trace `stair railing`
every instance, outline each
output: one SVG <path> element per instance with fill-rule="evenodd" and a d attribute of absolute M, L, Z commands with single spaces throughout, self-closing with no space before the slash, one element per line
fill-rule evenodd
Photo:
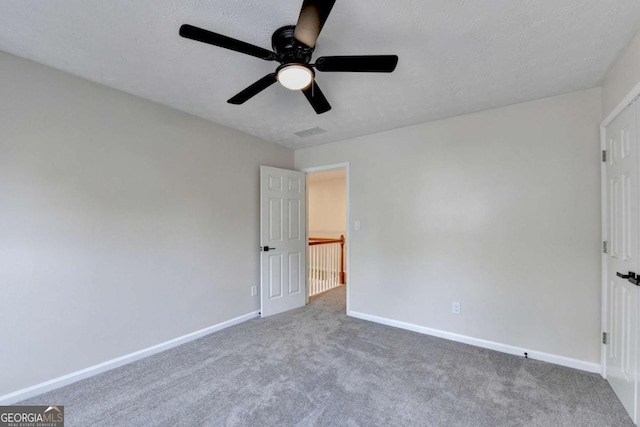
<path fill-rule="evenodd" d="M 344 260 L 344 255 L 345 239 L 343 234 L 339 239 L 311 237 L 309 238 L 308 269 L 310 288 L 309 296 L 313 296 L 337 287 L 345 283 Z"/>

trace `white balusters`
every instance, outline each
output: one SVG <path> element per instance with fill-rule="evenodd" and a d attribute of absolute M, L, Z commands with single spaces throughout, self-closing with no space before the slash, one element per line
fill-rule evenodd
<path fill-rule="evenodd" d="M 309 247 L 308 261 L 309 271 L 310 296 L 318 294 L 334 288 L 340 286 L 342 245 L 345 240 L 314 239 L 310 239 L 311 243 Z"/>

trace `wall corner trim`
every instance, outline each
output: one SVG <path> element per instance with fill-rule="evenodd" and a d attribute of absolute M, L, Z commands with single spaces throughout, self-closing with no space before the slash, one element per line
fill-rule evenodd
<path fill-rule="evenodd" d="M 427 335 L 445 339 L 475 346 L 518 356 L 523 356 L 524 352 L 527 352 L 529 358 L 592 373 L 601 373 L 601 365 L 598 363 L 594 363 L 566 357 L 513 346 L 505 344 L 439 330 L 421 326 L 414 324 L 354 311 L 349 311 L 346 315 L 356 318 L 403 329 Z"/>
<path fill-rule="evenodd" d="M 640 82 L 638 82 L 631 90 L 617 105 L 604 119 L 601 124 L 601 128 L 605 128 L 628 106 L 633 103 L 640 94 Z"/>
<path fill-rule="evenodd" d="M 173 339 L 96 365 L 58 377 L 48 381 L 15 391 L 11 393 L 0 396 L 0 405 L 9 405 L 76 382 L 136 361 L 178 346 L 240 323 L 259 317 L 259 311 L 255 311 L 188 334 Z"/>

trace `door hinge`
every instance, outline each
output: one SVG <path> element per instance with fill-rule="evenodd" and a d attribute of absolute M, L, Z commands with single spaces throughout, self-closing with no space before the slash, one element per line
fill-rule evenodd
<path fill-rule="evenodd" d="M 608 241 L 603 241 L 602 248 L 603 253 L 608 253 Z"/>
<path fill-rule="evenodd" d="M 607 334 L 608 333 L 604 332 L 602 334 L 602 344 L 607 344 Z"/>
<path fill-rule="evenodd" d="M 602 162 L 606 162 L 607 160 L 607 154 L 606 150 L 602 150 Z"/>

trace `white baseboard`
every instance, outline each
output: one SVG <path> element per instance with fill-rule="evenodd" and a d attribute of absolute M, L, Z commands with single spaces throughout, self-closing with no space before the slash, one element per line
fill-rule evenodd
<path fill-rule="evenodd" d="M 576 369 L 593 373 L 601 373 L 601 365 L 599 364 L 566 357 L 537 351 L 513 346 L 501 343 L 480 339 L 421 326 L 409 323 L 358 312 L 351 311 L 347 313 L 349 316 L 385 325 L 412 331 L 449 340 L 463 343 L 514 355 L 523 356 L 526 351 L 529 358 Z"/>
<path fill-rule="evenodd" d="M 185 335 L 105 362 L 32 386 L 1 396 L 0 397 L 0 405 L 10 405 L 15 403 L 61 387 L 144 358 L 161 352 L 229 327 L 260 316 L 258 311 L 247 314 Z"/>

